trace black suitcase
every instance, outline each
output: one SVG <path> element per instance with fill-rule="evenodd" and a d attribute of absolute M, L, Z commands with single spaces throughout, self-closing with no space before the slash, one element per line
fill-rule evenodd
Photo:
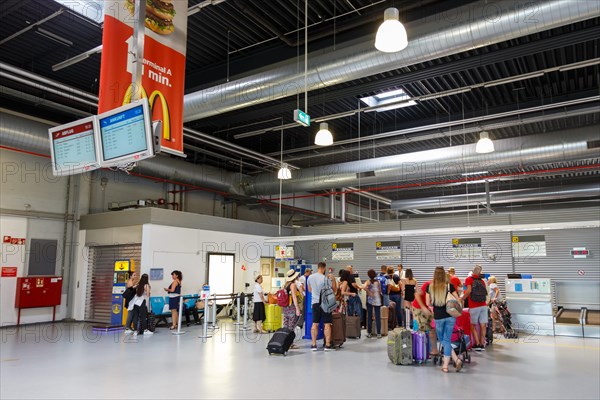
<path fill-rule="evenodd" d="M 286 355 L 290 347 L 293 343 L 295 339 L 295 333 L 291 330 L 286 328 L 282 328 L 274 332 L 267 346 L 267 348 L 269 355 L 273 354 L 277 354 Z"/>
<path fill-rule="evenodd" d="M 149 312 L 147 316 L 147 329 L 152 332 L 154 332 L 156 327 L 156 318 L 154 313 L 153 312 Z"/>

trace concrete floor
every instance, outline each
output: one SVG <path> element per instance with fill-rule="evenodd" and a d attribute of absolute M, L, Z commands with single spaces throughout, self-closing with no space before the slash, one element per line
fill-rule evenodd
<path fill-rule="evenodd" d="M 216 336 L 203 342 L 199 337 L 202 327 L 188 327 L 186 335 L 174 336 L 164 328 L 158 328 L 155 335 L 148 337 L 135 337 L 118 334 L 97 335 L 91 332 L 91 324 L 31 325 L 20 329 L 8 328 L 1 329 L 0 399 L 116 398 L 173 399 L 196 398 L 275 399 L 282 398 L 297 399 L 428 398 L 461 399 L 476 398 L 561 399 L 565 398 L 600 399 L 600 341 L 596 339 L 580 339 L 560 337 L 523 337 L 518 340 L 498 340 L 485 352 L 472 354 L 473 361 L 459 373 L 444 374 L 430 363 L 420 366 L 394 366 L 387 360 L 385 339 L 348 340 L 341 351 L 310 353 L 307 341 L 300 341 L 301 349 L 292 351 L 287 357 L 268 356 L 265 348 L 269 336 L 249 334 L 237 341 L 234 328 L 225 322 Z"/>

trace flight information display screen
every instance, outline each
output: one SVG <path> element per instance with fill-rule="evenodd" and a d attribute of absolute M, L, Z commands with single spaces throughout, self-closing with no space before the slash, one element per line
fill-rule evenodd
<path fill-rule="evenodd" d="M 142 103 L 114 113 L 105 117 L 99 115 L 100 138 L 102 149 L 103 161 L 108 162 L 112 160 L 116 160 L 131 156 L 133 162 L 141 158 L 142 153 L 146 152 L 149 146 L 147 128 L 147 118 L 145 115 L 143 104 Z"/>
<path fill-rule="evenodd" d="M 53 167 L 53 171 L 55 176 L 70 175 L 93 170 L 99 168 L 95 142 L 95 128 L 94 117 L 90 117 L 72 123 L 49 129 Z"/>

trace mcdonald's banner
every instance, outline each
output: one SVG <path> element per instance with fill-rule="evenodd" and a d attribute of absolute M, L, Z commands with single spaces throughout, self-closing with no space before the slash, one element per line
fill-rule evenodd
<path fill-rule="evenodd" d="M 144 41 L 144 62 L 142 78 L 142 96 L 148 98 L 152 113 L 152 120 L 163 120 L 161 147 L 163 151 L 183 156 L 183 105 L 185 74 L 188 0 L 146 0 L 145 36 Z M 133 32 L 135 0 L 114 0 L 104 2 L 104 22 L 98 114 L 131 102 L 133 68 L 132 64 Z"/>

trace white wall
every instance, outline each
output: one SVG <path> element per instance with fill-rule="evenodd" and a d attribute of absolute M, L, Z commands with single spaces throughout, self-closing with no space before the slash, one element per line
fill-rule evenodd
<path fill-rule="evenodd" d="M 251 290 L 255 274 L 260 273 L 260 256 L 270 257 L 274 255 L 274 244 L 265 244 L 263 236 L 248 235 L 163 226 L 148 224 L 143 226 L 141 273 L 149 273 L 150 268 L 164 268 L 164 281 L 150 281 L 153 288 L 153 295 L 164 295 L 162 288 L 167 287 L 171 282 L 170 273 L 176 269 L 183 272 L 183 286 L 182 293 L 187 294 L 197 292 L 206 281 L 206 264 L 208 252 L 234 253 L 235 257 L 234 287 L 236 291 L 244 291 L 244 283 L 251 283 L 247 291 Z M 247 269 L 242 271 L 242 264 Z"/>
<path fill-rule="evenodd" d="M 2 187 L 0 194 L 0 207 L 4 209 L 31 211 L 38 211 L 58 213 L 64 213 L 67 181 L 67 177 L 54 177 L 52 172 L 50 159 L 6 150 L 0 150 L 0 158 L 1 172 L 0 183 Z"/>
<path fill-rule="evenodd" d="M 27 276 L 28 251 L 31 238 L 54 239 L 58 241 L 56 275 L 60 275 L 62 263 L 63 225 L 61 221 L 43 220 L 29 220 L 23 217 L 16 217 L 0 215 L 0 236 L 8 236 L 26 239 L 26 246 L 1 243 L 2 249 L 0 256 L 1 266 L 12 267 L 17 267 L 17 277 L 21 277 Z M 17 321 L 18 311 L 15 307 L 16 286 L 17 278 L 9 277 L 1 277 L 0 282 L 0 325 L 15 325 Z M 52 307 L 43 308 L 21 309 L 21 324 L 47 322 L 52 320 Z M 56 321 L 67 317 L 67 299 L 66 288 L 67 282 L 63 280 L 63 293 L 61 297 L 61 305 L 56 307 Z"/>

